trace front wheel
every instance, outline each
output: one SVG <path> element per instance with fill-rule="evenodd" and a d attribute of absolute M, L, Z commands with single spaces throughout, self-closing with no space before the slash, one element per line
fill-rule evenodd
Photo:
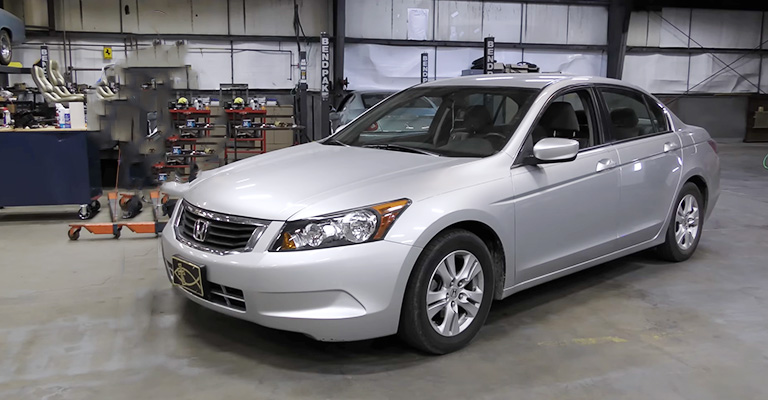
<path fill-rule="evenodd" d="M 10 37 L 8 31 L 4 30 L 0 30 L 0 64 L 5 65 L 9 65 L 12 60 L 12 46 Z"/>
<path fill-rule="evenodd" d="M 678 262 L 686 260 L 691 257 L 698 245 L 703 228 L 702 224 L 704 215 L 704 210 L 699 208 L 704 205 L 702 194 L 695 184 L 688 182 L 683 187 L 676 200 L 675 207 L 666 235 L 666 241 L 661 245 L 657 247 L 657 251 L 662 258 L 669 261 Z"/>
<path fill-rule="evenodd" d="M 438 236 L 424 250 L 418 260 L 411 275 L 405 294 L 401 314 L 399 335 L 409 344 L 424 351 L 435 354 L 446 354 L 457 350 L 467 345 L 476 335 L 486 320 L 493 299 L 494 278 L 491 255 L 483 241 L 475 235 L 465 230 L 452 230 Z"/>

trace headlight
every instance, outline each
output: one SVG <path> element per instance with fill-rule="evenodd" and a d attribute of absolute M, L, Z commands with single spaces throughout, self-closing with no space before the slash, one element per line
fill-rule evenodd
<path fill-rule="evenodd" d="M 394 201 L 304 220 L 288 222 L 272 249 L 274 251 L 284 251 L 323 248 L 382 240 L 400 214 L 411 204 L 407 198 Z"/>

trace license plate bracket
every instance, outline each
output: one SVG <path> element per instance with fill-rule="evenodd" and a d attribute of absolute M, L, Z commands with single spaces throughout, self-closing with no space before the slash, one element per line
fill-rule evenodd
<path fill-rule="evenodd" d="M 172 270 L 171 272 L 173 284 L 180 287 L 197 296 L 204 298 L 206 293 L 205 266 L 198 265 L 174 256 L 172 259 Z"/>

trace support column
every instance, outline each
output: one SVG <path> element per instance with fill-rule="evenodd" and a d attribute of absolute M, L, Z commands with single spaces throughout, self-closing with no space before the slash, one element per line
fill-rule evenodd
<path fill-rule="evenodd" d="M 333 0 L 333 82 L 332 86 L 333 94 L 331 101 L 332 106 L 337 106 L 344 96 L 343 92 L 344 88 L 344 52 L 346 35 L 345 30 L 346 4 L 346 0 Z"/>
<path fill-rule="evenodd" d="M 632 6 L 632 0 L 611 0 L 609 7 L 608 20 L 607 45 L 607 77 L 612 78 L 621 79 L 623 68 L 627 36 Z"/>

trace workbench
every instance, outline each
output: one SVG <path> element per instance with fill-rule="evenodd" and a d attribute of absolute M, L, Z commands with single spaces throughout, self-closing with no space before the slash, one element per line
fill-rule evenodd
<path fill-rule="evenodd" d="M 68 205 L 73 204 L 81 205 L 80 218 L 89 219 L 98 208 L 97 200 L 101 193 L 101 175 L 98 149 L 89 139 L 89 132 L 84 130 L 44 128 L 42 129 L 0 129 L 0 206 Z"/>

